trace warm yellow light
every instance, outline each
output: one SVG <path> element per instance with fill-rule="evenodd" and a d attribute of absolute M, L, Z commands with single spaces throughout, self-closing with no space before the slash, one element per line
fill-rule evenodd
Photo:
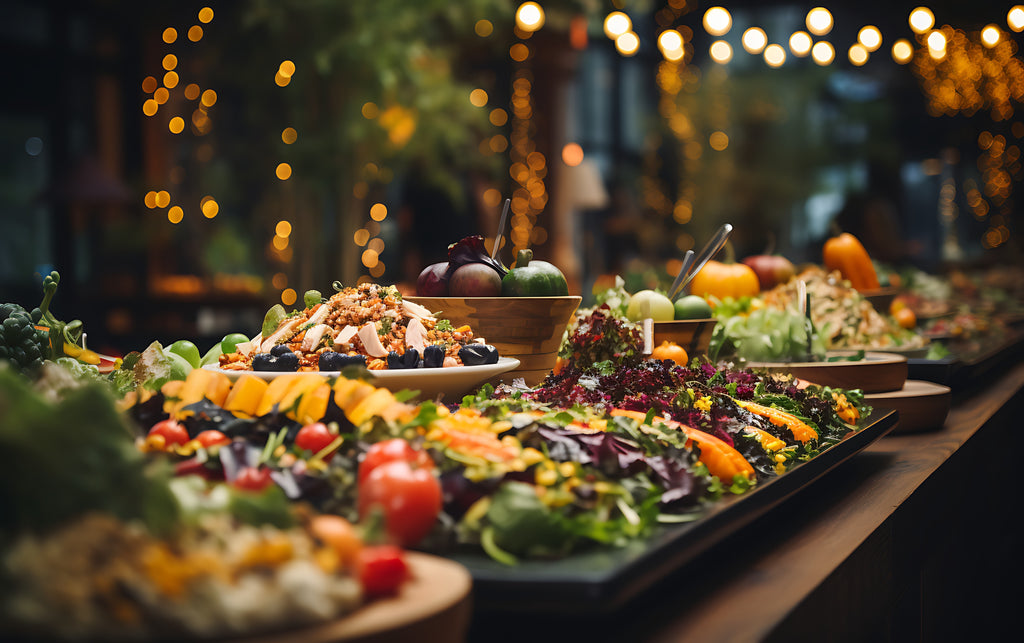
<path fill-rule="evenodd" d="M 281 138 L 284 143 L 289 145 L 295 143 L 297 139 L 297 131 L 291 127 L 286 127 L 282 132 Z"/>
<path fill-rule="evenodd" d="M 278 250 L 283 250 L 288 247 L 289 243 L 289 238 L 278 235 L 275 235 L 272 241 L 274 248 Z"/>
<path fill-rule="evenodd" d="M 157 208 L 157 193 L 154 191 L 150 191 L 146 193 L 144 199 L 144 203 L 147 208 L 152 209 Z"/>
<path fill-rule="evenodd" d="M 731 46 L 725 40 L 720 40 L 713 42 L 709 49 L 709 53 L 713 61 L 721 64 L 728 63 L 731 59 L 733 54 Z"/>
<path fill-rule="evenodd" d="M 382 203 L 375 203 L 370 209 L 370 216 L 372 220 L 377 221 L 383 221 L 387 216 L 388 210 L 386 206 Z"/>
<path fill-rule="evenodd" d="M 529 47 L 523 43 L 516 43 L 511 46 L 509 51 L 511 59 L 517 62 L 523 62 L 529 57 L 530 51 Z"/>
<path fill-rule="evenodd" d="M 475 22 L 474 30 L 477 35 L 481 37 L 489 37 L 493 32 L 493 25 L 490 20 L 482 19 Z"/>
<path fill-rule="evenodd" d="M 277 272 L 272 276 L 271 285 L 276 289 L 282 289 L 286 287 L 288 282 L 288 278 L 286 274 L 282 272 Z"/>
<path fill-rule="evenodd" d="M 809 33 L 802 31 L 795 31 L 790 37 L 788 42 L 790 50 L 796 57 L 804 57 L 810 53 L 813 43 Z"/>
<path fill-rule="evenodd" d="M 168 220 L 173 224 L 179 224 L 183 219 L 183 209 L 179 206 L 173 206 L 168 210 L 167 215 Z"/>
<path fill-rule="evenodd" d="M 156 100 L 152 99 L 147 99 L 143 105 L 143 113 L 147 116 L 153 116 L 157 113 L 159 106 Z"/>
<path fill-rule="evenodd" d="M 983 28 L 980 35 L 982 43 L 987 47 L 990 48 L 994 47 L 1000 40 L 1001 36 L 999 28 L 995 24 L 990 24 Z"/>
<path fill-rule="evenodd" d="M 1010 28 L 1011 29 L 1016 32 L 1021 32 L 1024 28 L 1024 6 L 1021 5 L 1017 5 L 1010 9 L 1007 15 L 1007 23 Z"/>
<path fill-rule="evenodd" d="M 289 78 L 295 74 L 296 68 L 294 62 L 290 60 L 284 60 L 281 64 L 280 62 L 278 73 L 285 77 Z"/>
<path fill-rule="evenodd" d="M 862 28 L 858 33 L 858 42 L 869 52 L 874 52 L 882 45 L 882 35 L 879 29 L 871 24 Z"/>
<path fill-rule="evenodd" d="M 370 235 L 368 229 L 362 228 L 355 232 L 353 236 L 353 240 L 356 245 L 361 247 L 366 245 L 369 239 Z"/>
<path fill-rule="evenodd" d="M 377 117 L 380 112 L 379 108 L 376 103 L 372 102 L 367 102 L 362 105 L 361 112 L 364 118 L 371 120 Z"/>
<path fill-rule="evenodd" d="M 286 306 L 291 306 L 296 302 L 297 298 L 297 293 L 293 288 L 288 288 L 283 290 L 281 294 L 281 302 Z"/>
<path fill-rule="evenodd" d="M 524 2 L 518 8 L 515 17 L 517 26 L 524 31 L 529 32 L 535 32 L 543 26 L 545 19 L 545 15 L 543 10 L 537 2 Z"/>
<path fill-rule="evenodd" d="M 177 86 L 179 81 L 179 77 L 177 73 L 173 71 L 169 71 L 164 74 L 163 81 L 164 86 L 169 89 L 173 89 Z"/>
<path fill-rule="evenodd" d="M 681 50 L 683 45 L 683 38 L 679 31 L 673 29 L 669 29 L 662 32 L 658 38 L 658 45 L 662 52 Z"/>
<path fill-rule="evenodd" d="M 175 69 L 177 65 L 177 57 L 173 54 L 166 54 L 162 60 L 162 66 L 165 70 L 169 71 Z"/>
<path fill-rule="evenodd" d="M 212 8 L 208 7 L 203 7 L 198 14 L 198 20 L 202 23 L 207 24 L 212 21 L 214 16 L 214 12 Z"/>
<path fill-rule="evenodd" d="M 164 190 L 162 190 L 156 193 L 155 201 L 157 208 L 163 208 L 167 207 L 170 203 L 170 193 Z"/>
<path fill-rule="evenodd" d="M 829 33 L 833 26 L 833 18 L 831 13 L 824 7 L 815 7 L 809 11 L 805 18 L 805 22 L 809 32 L 815 35 L 824 35 Z"/>
<path fill-rule="evenodd" d="M 767 44 L 767 36 L 763 29 L 756 27 L 750 27 L 744 31 L 741 41 L 744 48 L 748 53 L 756 55 L 761 53 Z"/>
<path fill-rule="evenodd" d="M 172 133 L 176 134 L 180 134 L 184 129 L 184 119 L 179 116 L 175 116 L 169 121 L 168 128 Z"/>
<path fill-rule="evenodd" d="M 216 103 L 217 99 L 217 95 L 215 91 L 211 89 L 203 91 L 201 98 L 201 104 L 206 107 L 212 107 Z"/>
<path fill-rule="evenodd" d="M 482 107 L 486 105 L 488 100 L 488 95 L 486 91 L 480 88 L 470 91 L 470 100 L 471 104 L 477 107 Z"/>
<path fill-rule="evenodd" d="M 275 75 L 275 84 L 281 87 L 284 87 L 290 84 L 291 78 L 290 76 L 284 76 L 278 71 Z"/>
<path fill-rule="evenodd" d="M 203 28 L 198 25 L 194 25 L 188 29 L 187 35 L 188 39 L 193 42 L 197 42 L 202 39 L 203 35 Z"/>
<path fill-rule="evenodd" d="M 361 255 L 361 260 L 364 266 L 371 268 L 377 264 L 379 260 L 379 253 L 368 247 Z"/>
<path fill-rule="evenodd" d="M 603 25 L 604 31 L 607 37 L 612 40 L 616 39 L 621 35 L 628 32 L 632 29 L 632 22 L 628 15 L 620 11 L 616 11 L 608 14 L 605 19 Z"/>
<path fill-rule="evenodd" d="M 620 54 L 627 56 L 631 56 L 638 52 L 640 42 L 638 37 L 634 32 L 630 31 L 623 34 L 615 39 L 615 45 Z"/>
<path fill-rule="evenodd" d="M 159 85 L 157 79 L 152 76 L 147 76 L 142 83 L 142 90 L 146 93 L 151 93 L 155 91 Z"/>
<path fill-rule="evenodd" d="M 172 27 L 168 27 L 163 31 L 162 35 L 162 39 L 164 43 L 170 44 L 174 43 L 177 38 L 177 31 Z"/>
<path fill-rule="evenodd" d="M 784 48 L 777 44 L 767 45 L 764 51 L 764 58 L 767 64 L 772 67 L 778 67 L 784 64 L 786 57 L 786 53 Z"/>
<path fill-rule="evenodd" d="M 279 220 L 275 227 L 275 234 L 280 237 L 287 239 L 290 235 L 292 231 L 292 225 L 289 221 L 285 220 Z"/>
<path fill-rule="evenodd" d="M 895 61 L 900 64 L 906 64 L 912 59 L 913 53 L 913 48 L 910 42 L 905 39 L 900 39 L 893 44 L 892 51 L 892 56 Z"/>
<path fill-rule="evenodd" d="M 164 87 L 160 87 L 154 92 L 153 99 L 155 102 L 161 105 L 166 103 L 169 98 L 169 91 Z"/>
<path fill-rule="evenodd" d="M 292 174 L 292 170 L 291 165 L 285 162 L 281 162 L 276 168 L 275 173 L 278 179 L 283 181 L 289 179 Z"/>
<path fill-rule="evenodd" d="M 930 52 L 941 52 L 944 54 L 947 42 L 945 35 L 939 30 L 934 30 L 927 36 L 927 42 Z"/>
<path fill-rule="evenodd" d="M 915 33 L 922 34 L 931 29 L 935 22 L 934 14 L 929 8 L 921 6 L 914 9 L 909 15 L 908 21 L 911 28 Z"/>
<path fill-rule="evenodd" d="M 562 160 L 567 166 L 574 167 L 580 165 L 584 158 L 584 152 L 581 146 L 577 143 L 572 142 L 565 145 L 562 150 Z"/>
<path fill-rule="evenodd" d="M 198 85 L 194 83 L 191 83 L 185 87 L 184 91 L 184 95 L 186 99 L 190 100 L 194 100 L 198 98 L 200 94 L 200 89 Z"/>
<path fill-rule="evenodd" d="M 710 35 L 717 36 L 725 35 L 731 29 L 732 23 L 732 18 L 730 13 L 722 7 L 711 7 L 705 13 L 703 17 L 703 25 L 705 29 Z"/>
<path fill-rule="evenodd" d="M 216 217 L 219 213 L 219 205 L 212 197 L 206 196 L 201 203 L 201 209 L 204 216 L 209 219 Z"/>
<path fill-rule="evenodd" d="M 857 66 L 862 66 L 868 61 L 869 53 L 866 47 L 860 43 L 855 43 L 848 49 L 848 57 L 851 63 Z"/>
<path fill-rule="evenodd" d="M 508 114 L 506 110 L 501 108 L 496 108 L 490 112 L 489 117 L 491 124 L 497 127 L 503 127 L 508 121 Z"/>
<path fill-rule="evenodd" d="M 709 138 L 709 144 L 711 148 L 717 151 L 723 151 L 729 146 L 729 137 L 725 132 L 719 131 L 714 131 Z"/>
<path fill-rule="evenodd" d="M 812 59 L 820 66 L 825 66 L 830 64 L 834 60 L 835 54 L 833 46 L 829 43 L 825 41 L 819 41 L 813 45 L 811 52 Z"/>

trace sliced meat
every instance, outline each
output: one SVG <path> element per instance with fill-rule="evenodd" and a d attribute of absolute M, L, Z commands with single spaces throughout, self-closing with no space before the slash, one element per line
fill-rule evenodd
<path fill-rule="evenodd" d="M 332 329 L 327 324 L 318 324 L 306 330 L 301 347 L 303 351 L 310 352 L 315 350 L 326 333 Z"/>
<path fill-rule="evenodd" d="M 260 346 L 260 352 L 267 352 L 278 343 L 294 334 L 295 330 L 305 319 L 301 317 L 294 317 L 285 320 L 269 337 L 263 340 Z"/>
<path fill-rule="evenodd" d="M 428 309 L 416 303 L 403 299 L 401 303 L 402 309 L 405 314 L 412 318 L 417 318 L 421 320 L 427 319 L 431 319 L 435 316 Z"/>
<path fill-rule="evenodd" d="M 348 344 L 357 334 L 359 330 L 356 326 L 351 325 L 347 325 L 334 337 L 334 343 L 336 346 Z"/>
<path fill-rule="evenodd" d="M 365 349 L 368 354 L 373 357 L 380 358 L 386 357 L 388 352 L 381 342 L 377 333 L 376 325 L 372 322 L 368 322 L 360 328 L 357 334 Z"/>
<path fill-rule="evenodd" d="M 408 323 L 405 336 L 406 347 L 416 349 L 421 356 L 427 343 L 427 331 L 425 327 L 418 318 L 412 317 Z"/>

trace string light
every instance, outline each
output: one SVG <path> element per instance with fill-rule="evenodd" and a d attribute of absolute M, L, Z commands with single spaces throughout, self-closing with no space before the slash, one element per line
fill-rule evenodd
<path fill-rule="evenodd" d="M 539 4 L 535 2 L 524 2 L 519 7 L 515 15 L 516 25 L 523 31 L 529 33 L 535 32 L 541 28 L 545 21 L 545 15 L 543 10 Z"/>
<path fill-rule="evenodd" d="M 869 55 L 867 48 L 863 45 L 859 43 L 855 43 L 848 49 L 848 57 L 851 63 L 857 66 L 862 66 L 867 62 Z"/>
<path fill-rule="evenodd" d="M 610 39 L 614 40 L 628 31 L 632 30 L 632 22 L 628 15 L 620 11 L 616 11 L 608 14 L 605 19 L 603 25 L 605 35 Z"/>
<path fill-rule="evenodd" d="M 1021 32 L 1024 28 L 1024 6 L 1020 5 L 1017 5 L 1010 9 L 1007 15 L 1007 23 L 1011 30 L 1015 32 Z"/>
<path fill-rule="evenodd" d="M 995 24 L 990 24 L 983 28 L 980 35 L 981 40 L 984 45 L 989 48 L 995 47 L 999 43 L 1001 36 L 999 28 Z"/>
<path fill-rule="evenodd" d="M 627 56 L 631 56 L 637 53 L 640 43 L 639 38 L 634 32 L 630 31 L 620 35 L 615 40 L 615 45 L 620 54 Z"/>
<path fill-rule="evenodd" d="M 900 39 L 893 44 L 892 51 L 892 56 L 895 62 L 902 64 L 909 63 L 913 56 L 913 48 L 910 42 L 905 39 Z"/>
<path fill-rule="evenodd" d="M 729 62 L 732 58 L 733 53 L 732 48 L 726 41 L 722 40 L 715 41 L 710 47 L 709 52 L 712 59 L 719 64 L 724 64 Z"/>
<path fill-rule="evenodd" d="M 786 57 L 786 52 L 784 48 L 777 44 L 767 45 L 764 51 L 764 59 L 769 66 L 777 68 L 784 64 Z"/>
<path fill-rule="evenodd" d="M 882 45 L 882 35 L 879 29 L 872 25 L 867 25 L 858 32 L 858 43 L 862 45 L 868 52 L 874 52 Z"/>
<path fill-rule="evenodd" d="M 826 41 L 819 41 L 812 46 L 811 55 L 814 62 L 821 66 L 827 66 L 833 62 L 835 55 L 835 51 L 832 45 Z"/>

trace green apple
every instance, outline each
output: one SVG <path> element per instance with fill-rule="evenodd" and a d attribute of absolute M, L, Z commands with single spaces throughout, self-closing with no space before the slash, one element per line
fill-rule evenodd
<path fill-rule="evenodd" d="M 192 368 L 197 368 L 200 366 L 201 356 L 199 350 L 195 344 L 188 340 L 178 340 L 170 345 L 166 350 L 167 352 L 179 355 L 185 359 L 190 364 Z"/>
<path fill-rule="evenodd" d="M 628 319 L 635 322 L 648 318 L 658 321 L 672 321 L 675 316 L 675 310 L 672 301 L 665 295 L 652 290 L 641 290 L 631 296 L 626 315 Z"/>
<path fill-rule="evenodd" d="M 163 352 L 170 362 L 170 370 L 168 379 L 173 380 L 182 380 L 186 379 L 188 375 L 194 368 L 190 362 L 184 357 L 177 353 L 168 350 Z"/>
<path fill-rule="evenodd" d="M 674 304 L 674 319 L 679 320 L 708 319 L 712 317 L 712 311 L 710 306 L 704 298 L 698 295 L 687 295 L 676 300 Z"/>

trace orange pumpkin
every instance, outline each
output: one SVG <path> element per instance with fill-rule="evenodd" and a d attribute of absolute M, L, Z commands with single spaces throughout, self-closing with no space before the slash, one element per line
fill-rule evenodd
<path fill-rule="evenodd" d="M 853 288 L 859 291 L 870 291 L 879 289 L 880 285 L 875 269 L 869 255 L 861 243 L 854 235 L 844 232 L 826 241 L 823 250 L 823 260 L 826 267 L 830 270 L 839 270 L 844 279 L 848 280 Z"/>
<path fill-rule="evenodd" d="M 695 275 L 690 283 L 690 293 L 706 297 L 710 295 L 722 300 L 728 297 L 738 299 L 744 296 L 757 296 L 760 291 L 760 283 L 756 274 L 752 268 L 742 263 L 725 263 L 711 260 Z"/>

